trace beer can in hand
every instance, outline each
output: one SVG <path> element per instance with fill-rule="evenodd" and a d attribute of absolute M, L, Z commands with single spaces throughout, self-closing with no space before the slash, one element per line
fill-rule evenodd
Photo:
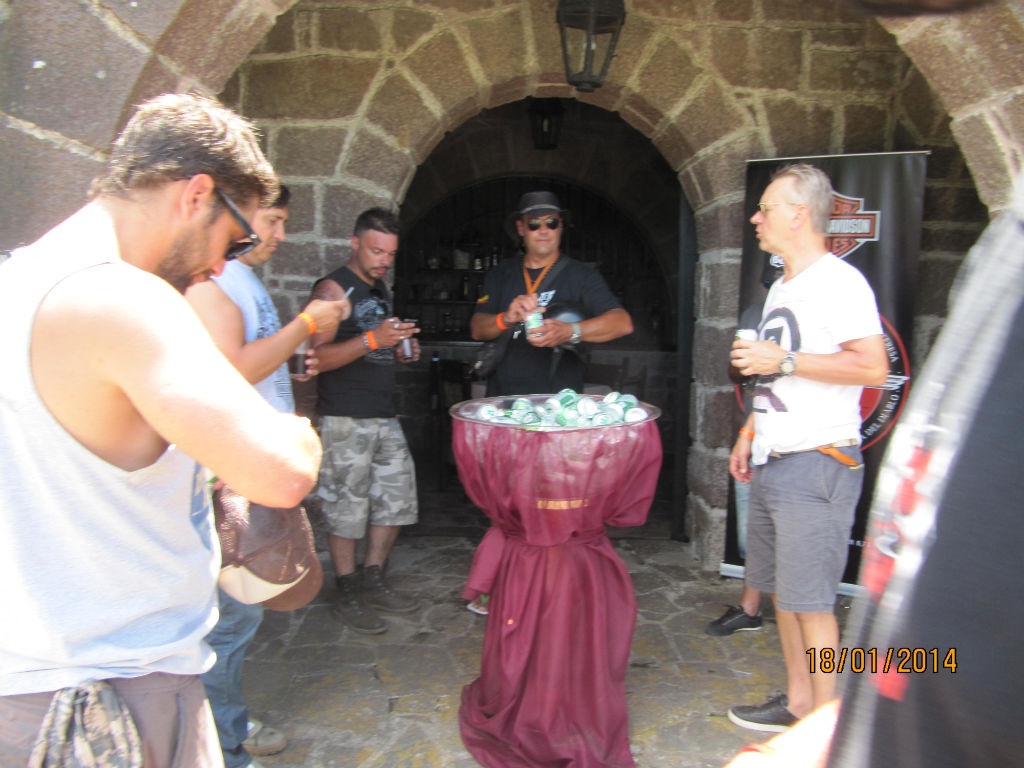
<path fill-rule="evenodd" d="M 400 345 L 400 354 L 402 358 L 407 360 L 413 358 L 413 351 L 411 337 L 409 337 L 401 340 Z M 416 319 L 410 319 L 406 318 L 401 322 L 406 323 L 416 323 Z"/>
<path fill-rule="evenodd" d="M 755 341 L 758 337 L 758 333 L 756 329 L 748 328 L 738 329 L 735 333 L 735 340 Z"/>
<path fill-rule="evenodd" d="M 288 359 L 288 371 L 292 379 L 302 378 L 306 376 L 306 371 L 307 367 L 306 363 L 307 357 L 306 353 L 309 346 L 308 338 L 302 342 Z"/>

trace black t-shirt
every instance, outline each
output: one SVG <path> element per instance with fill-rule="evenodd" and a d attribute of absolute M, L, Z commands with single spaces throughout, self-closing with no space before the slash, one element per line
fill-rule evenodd
<path fill-rule="evenodd" d="M 488 380 L 487 396 L 552 393 L 568 387 L 581 392 L 583 384 L 583 363 L 573 351 L 534 347 L 528 344 L 523 333 L 510 341 L 505 358 Z M 553 308 L 566 304 L 573 305 L 588 319 L 622 307 L 597 270 L 583 263 L 561 255 L 566 263 L 554 277 L 545 279 L 539 287 L 538 298 L 541 306 Z M 478 300 L 477 311 L 492 314 L 504 312 L 514 298 L 527 292 L 521 259 L 506 259 L 489 271 L 485 279 L 482 298 Z M 560 356 L 553 377 L 550 373 L 554 354 Z M 542 269 L 528 270 L 531 280 L 537 279 Z"/>
<path fill-rule="evenodd" d="M 318 393 L 317 414 L 363 418 L 394 417 L 396 412 L 393 400 L 394 372 L 394 348 L 380 348 L 344 366 L 317 376 Z M 353 291 L 349 298 L 352 305 L 352 312 L 349 318 L 339 324 L 334 341 L 343 342 L 373 329 L 385 319 L 393 315 L 391 301 L 385 284 L 379 280 L 371 287 L 344 265 L 324 278 L 333 280 L 345 290 L 352 285 Z"/>

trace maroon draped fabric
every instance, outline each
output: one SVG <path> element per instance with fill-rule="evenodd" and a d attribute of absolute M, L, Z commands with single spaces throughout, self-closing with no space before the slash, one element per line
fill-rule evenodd
<path fill-rule="evenodd" d="M 480 677 L 463 690 L 459 719 L 463 742 L 474 757 L 486 768 L 629 768 L 635 765 L 630 753 L 624 680 L 637 609 L 630 577 L 605 532 L 605 525 L 634 526 L 643 524 L 653 497 L 661 460 L 661 442 L 654 422 L 563 431 L 540 431 L 455 419 L 453 431 L 453 448 L 461 480 L 470 498 L 485 511 L 494 524 L 480 544 L 464 595 L 488 593 L 490 597 Z"/>

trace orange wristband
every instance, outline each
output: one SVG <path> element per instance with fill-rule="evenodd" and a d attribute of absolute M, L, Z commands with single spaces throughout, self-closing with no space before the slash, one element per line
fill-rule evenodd
<path fill-rule="evenodd" d="M 775 756 L 779 753 L 770 744 L 762 742 L 762 743 L 749 744 L 740 749 L 740 754 L 747 753 L 759 753 L 768 756 Z"/>
<path fill-rule="evenodd" d="M 317 333 L 317 324 L 313 317 L 304 311 L 299 313 L 297 317 L 302 319 L 307 325 L 310 335 Z"/>
<path fill-rule="evenodd" d="M 755 435 L 754 431 L 750 430 L 745 427 L 739 430 L 739 435 L 747 437 L 752 440 L 754 439 Z"/>
<path fill-rule="evenodd" d="M 503 313 L 496 314 L 496 323 L 500 330 L 507 330 L 508 326 L 504 324 L 503 319 Z"/>
<path fill-rule="evenodd" d="M 368 331 L 363 335 L 367 342 L 367 346 L 374 351 L 379 349 L 378 345 L 375 340 L 374 336 L 373 331 Z"/>

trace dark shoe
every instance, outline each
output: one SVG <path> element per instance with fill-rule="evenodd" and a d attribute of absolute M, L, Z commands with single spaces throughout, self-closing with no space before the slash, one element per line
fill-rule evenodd
<path fill-rule="evenodd" d="M 711 636 L 726 636 L 738 631 L 749 631 L 762 629 L 763 619 L 761 615 L 753 616 L 748 615 L 741 606 L 729 606 L 725 613 L 717 619 L 709 623 L 704 631 Z"/>
<path fill-rule="evenodd" d="M 728 711 L 728 717 L 733 723 L 745 728 L 759 731 L 772 732 L 782 732 L 787 730 L 800 719 L 787 709 L 788 701 L 787 695 L 783 694 L 767 700 L 762 705 L 740 706 L 734 707 Z"/>
<path fill-rule="evenodd" d="M 386 622 L 370 607 L 364 604 L 359 595 L 360 579 L 357 573 L 341 576 L 336 576 L 338 595 L 331 612 L 354 631 L 365 634 L 379 634 L 385 632 L 388 627 Z"/>
<path fill-rule="evenodd" d="M 415 598 L 395 592 L 384 581 L 380 566 L 373 565 L 362 568 L 361 598 L 366 605 L 378 610 L 396 613 L 408 613 L 414 611 L 420 606 Z"/>

